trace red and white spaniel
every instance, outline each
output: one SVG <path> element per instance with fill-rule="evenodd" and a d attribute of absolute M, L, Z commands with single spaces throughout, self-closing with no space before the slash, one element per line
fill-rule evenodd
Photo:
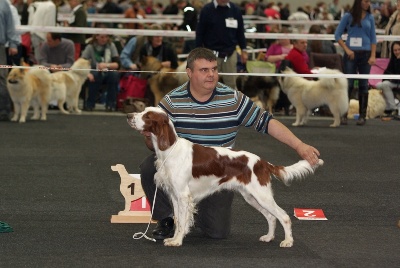
<path fill-rule="evenodd" d="M 173 125 L 164 111 L 160 108 L 149 107 L 140 113 L 132 113 L 127 115 L 129 125 L 143 134 L 150 135 L 157 156 L 155 180 L 157 186 L 162 188 L 169 194 L 172 201 L 176 226 L 174 236 L 163 241 L 165 246 L 181 246 L 184 237 L 188 232 L 193 223 L 193 214 L 195 210 L 195 204 L 204 198 L 222 189 L 238 190 L 246 201 L 265 216 L 269 225 L 269 230 L 267 234 L 260 237 L 259 241 L 268 242 L 274 239 L 277 218 L 285 230 L 285 240 L 280 243 L 280 247 L 292 247 L 293 241 L 290 218 L 285 211 L 278 206 L 274 200 L 271 187 L 271 176 L 273 175 L 284 183 L 289 184 L 293 179 L 302 178 L 313 173 L 317 167 L 323 164 L 322 160 L 315 166 L 311 166 L 307 161 L 302 160 L 295 164 L 287 167 L 273 165 L 246 151 L 236 151 L 221 147 L 208 147 L 196 144 L 177 136 Z"/>

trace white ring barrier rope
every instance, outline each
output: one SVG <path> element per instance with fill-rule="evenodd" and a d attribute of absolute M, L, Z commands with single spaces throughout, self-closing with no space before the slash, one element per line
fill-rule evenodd
<path fill-rule="evenodd" d="M 156 18 L 163 19 L 183 19 L 183 15 L 182 14 L 178 15 L 156 14 L 146 14 L 146 17 L 149 18 L 158 19 Z M 96 17 L 105 18 L 123 18 L 125 14 L 113 14 L 97 13 L 93 14 L 91 13 L 87 13 L 87 18 L 98 18 Z M 266 19 L 266 17 L 254 15 L 243 15 L 243 19 L 245 20 L 256 19 Z M 71 15 L 70 13 L 58 13 L 57 17 L 64 20 L 64 19 L 68 19 Z"/>
<path fill-rule="evenodd" d="M 30 26 L 22 25 L 15 28 L 21 32 L 46 32 L 69 33 L 94 34 L 124 35 L 133 35 L 175 37 L 188 37 L 195 38 L 195 32 L 180 31 L 172 30 L 155 30 L 133 29 L 96 28 L 88 27 L 72 27 L 50 26 Z M 330 34 L 315 34 L 281 33 L 245 33 L 245 37 L 248 39 L 295 39 L 318 40 L 335 40 L 334 35 Z M 381 35 L 377 36 L 377 41 L 393 41 L 400 40 L 400 36 L 390 35 Z M 344 34 L 343 38 L 345 41 L 346 37 Z"/>
<path fill-rule="evenodd" d="M 219 75 L 226 76 L 260 76 L 283 77 L 293 77 L 316 78 L 341 78 L 368 79 L 399 79 L 400 75 L 369 74 L 362 75 L 358 74 L 341 74 L 343 73 L 335 74 L 301 74 L 293 73 L 295 74 L 272 73 L 219 73 Z M 148 71 L 140 71 L 110 70 L 88 69 L 72 69 L 75 70 L 82 70 L 114 72 L 125 73 L 161 73 L 182 74 L 186 74 L 186 72 L 170 72 Z M 26 69 L 35 68 L 53 70 L 64 70 L 62 71 L 73 70 L 70 68 L 53 68 L 41 66 L 35 66 L 31 67 L 23 66 L 0 65 L 0 69 L 13 69 L 11 68 Z"/>

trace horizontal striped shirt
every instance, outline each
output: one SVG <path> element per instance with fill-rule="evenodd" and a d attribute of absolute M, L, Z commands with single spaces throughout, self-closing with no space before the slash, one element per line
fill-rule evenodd
<path fill-rule="evenodd" d="M 268 124 L 273 115 L 258 106 L 245 95 L 238 91 L 232 89 L 223 84 L 219 83 L 218 84 L 209 100 L 205 102 L 199 102 L 191 95 L 188 82 L 180 86 L 169 93 L 159 102 L 159 107 L 163 108 L 168 114 L 175 127 L 177 134 L 181 137 L 202 145 L 213 146 L 233 147 L 235 142 L 238 131 L 241 126 L 248 127 L 252 127 L 257 131 L 261 133 L 268 133 Z"/>

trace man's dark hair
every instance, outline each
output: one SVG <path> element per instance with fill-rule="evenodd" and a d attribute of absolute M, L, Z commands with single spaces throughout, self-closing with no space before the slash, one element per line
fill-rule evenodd
<path fill-rule="evenodd" d="M 217 59 L 215 55 L 212 50 L 206 48 L 200 47 L 192 50 L 189 54 L 187 60 L 187 64 L 186 68 L 193 70 L 194 61 L 200 59 L 204 59 L 210 61 L 216 61 Z"/>
<path fill-rule="evenodd" d="M 55 40 L 61 40 L 62 36 L 62 34 L 60 33 L 50 33 L 52 39 Z"/>

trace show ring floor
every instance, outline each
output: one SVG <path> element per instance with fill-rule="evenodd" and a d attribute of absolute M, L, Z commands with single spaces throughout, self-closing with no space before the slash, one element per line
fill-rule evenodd
<path fill-rule="evenodd" d="M 306 127 L 292 128 L 294 117 L 282 117 L 278 118 L 300 138 L 318 149 L 325 164 L 312 176 L 286 187 L 276 179 L 272 181 L 276 201 L 291 217 L 293 225 L 294 246 L 290 248 L 278 248 L 284 235 L 282 227 L 278 224 L 275 241 L 268 243 L 259 242 L 258 238 L 267 232 L 267 223 L 261 214 L 248 205 L 239 194 L 235 196 L 233 210 L 231 235 L 228 239 L 216 240 L 203 237 L 195 230 L 184 239 L 182 248 L 165 248 L 161 242 L 154 243 L 144 239 L 134 241 L 132 234 L 145 231 L 147 224 L 110 224 L 110 216 L 124 209 L 124 200 L 119 190 L 120 177 L 110 169 L 113 164 L 124 164 L 129 173 L 139 173 L 139 165 L 142 159 L 149 154 L 140 135 L 129 127 L 123 114 L 94 112 L 67 116 L 51 110 L 46 122 L 28 121 L 24 124 L 0 121 L 0 221 L 8 223 L 15 231 L 10 233 L 0 233 L 0 267 L 247 267 L 400 267 L 400 229 L 396 226 L 400 218 L 400 185 L 399 174 L 400 144 L 399 139 L 400 121 L 368 120 L 364 127 L 356 126 L 354 120 L 349 120 L 349 125 L 333 129 L 328 127 L 332 119 L 325 117 L 312 117 Z M 262 135 L 248 129 L 241 129 L 235 148 L 252 152 L 276 165 L 289 165 L 299 160 L 299 156 L 291 149 L 266 135 Z M 318 208 L 324 211 L 327 221 L 301 221 L 293 216 L 293 208 Z"/>

